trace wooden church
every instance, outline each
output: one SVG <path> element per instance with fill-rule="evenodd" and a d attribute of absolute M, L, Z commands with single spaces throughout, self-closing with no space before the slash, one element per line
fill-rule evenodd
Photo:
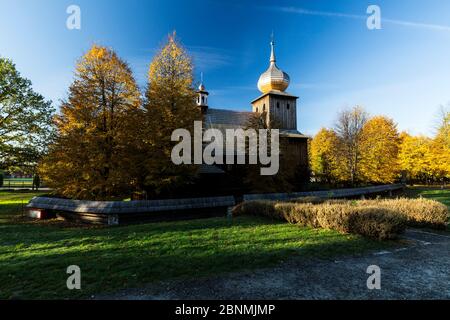
<path fill-rule="evenodd" d="M 208 129 L 218 129 L 223 132 L 227 129 L 247 129 L 251 118 L 257 115 L 264 117 L 266 122 L 273 124 L 272 129 L 279 129 L 280 135 L 280 167 L 278 175 L 284 175 L 295 189 L 309 180 L 308 149 L 308 137 L 297 130 L 297 107 L 298 97 L 287 92 L 290 81 L 289 75 L 277 66 L 275 54 L 275 44 L 273 40 L 270 44 L 271 48 L 269 68 L 261 74 L 257 86 L 261 94 L 251 102 L 252 110 L 247 112 L 211 108 L 208 103 L 209 94 L 202 80 L 197 92 L 197 106 L 202 109 L 203 119 L 203 128 Z M 220 181 L 224 181 L 231 177 L 231 184 L 240 185 L 235 181 L 244 176 L 246 168 L 242 168 L 237 165 L 228 165 L 202 165 L 199 173 L 204 179 L 214 181 L 215 185 Z M 268 186 L 268 190 L 278 191 L 276 186 Z"/>

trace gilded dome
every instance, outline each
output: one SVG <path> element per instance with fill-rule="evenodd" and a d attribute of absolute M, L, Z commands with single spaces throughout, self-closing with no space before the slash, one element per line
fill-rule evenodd
<path fill-rule="evenodd" d="M 290 81 L 289 75 L 278 68 L 276 64 L 276 60 L 274 50 L 274 43 L 272 40 L 271 45 L 271 50 L 270 65 L 268 69 L 260 76 L 258 83 L 258 88 L 262 93 L 266 93 L 272 91 L 272 90 L 285 92 L 284 91 L 288 88 Z"/>

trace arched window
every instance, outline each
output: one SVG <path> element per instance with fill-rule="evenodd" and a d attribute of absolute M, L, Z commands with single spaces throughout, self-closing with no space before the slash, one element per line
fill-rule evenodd
<path fill-rule="evenodd" d="M 206 103 L 205 102 L 205 98 L 206 97 L 202 96 L 202 104 Z"/>
<path fill-rule="evenodd" d="M 200 97 L 198 95 L 197 102 L 198 103 L 200 103 Z"/>

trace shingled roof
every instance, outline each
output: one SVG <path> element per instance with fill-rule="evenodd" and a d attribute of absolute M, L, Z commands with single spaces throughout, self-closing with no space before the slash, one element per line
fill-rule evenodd
<path fill-rule="evenodd" d="M 237 111 L 221 109 L 215 109 L 209 108 L 205 115 L 205 126 L 208 128 L 240 128 L 244 127 L 250 118 L 252 114 L 252 112 Z"/>
<path fill-rule="evenodd" d="M 205 128 L 208 129 L 212 128 L 221 130 L 224 135 L 225 133 L 224 129 L 232 129 L 245 128 L 245 127 L 253 113 L 253 112 L 238 111 L 219 109 L 208 108 L 205 115 Z M 296 130 L 280 129 L 280 135 L 283 136 L 293 138 L 309 138 Z"/>

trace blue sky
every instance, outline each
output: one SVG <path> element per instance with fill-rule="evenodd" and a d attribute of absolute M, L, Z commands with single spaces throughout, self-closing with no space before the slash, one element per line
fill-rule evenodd
<path fill-rule="evenodd" d="M 72 78 L 75 62 L 94 43 L 112 47 L 131 65 L 141 86 L 145 86 L 147 69 L 152 57 L 165 40 L 167 35 L 174 30 L 194 58 L 196 77 L 203 71 L 206 86 L 211 95 L 209 102 L 212 107 L 250 111 L 250 101 L 259 95 L 256 85 L 259 75 L 268 67 L 270 33 L 274 30 L 278 65 L 292 77 L 289 92 L 299 96 L 298 119 L 299 130 L 312 135 L 321 127 L 333 126 L 337 111 L 356 105 L 362 105 L 372 114 L 383 114 L 395 119 L 400 129 L 416 134 L 432 134 L 439 105 L 450 103 L 450 0 L 328 1 L 321 0 L 307 1 L 229 1 L 205 0 L 201 1 L 75 0 L 0 0 L 0 55 L 13 59 L 21 73 L 32 81 L 35 89 L 58 105 L 58 100 L 65 97 Z M 370 30 L 366 27 L 367 7 L 373 3 L 381 8 L 382 30 Z M 66 29 L 67 7 L 74 4 L 81 8 L 81 30 Z"/>

